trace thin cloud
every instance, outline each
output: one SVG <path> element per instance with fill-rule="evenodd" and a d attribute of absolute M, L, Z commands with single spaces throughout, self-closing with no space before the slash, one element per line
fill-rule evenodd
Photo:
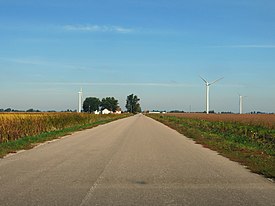
<path fill-rule="evenodd" d="M 34 59 L 22 58 L 4 58 L 0 57 L 0 61 L 1 60 L 14 63 L 21 64 L 36 65 L 42 65 L 46 63 L 38 59 L 32 58 Z"/>
<path fill-rule="evenodd" d="M 224 85 L 220 85 L 220 87 L 224 87 L 233 88 L 242 88 L 247 87 L 245 85 L 241 84 L 222 84 Z"/>
<path fill-rule="evenodd" d="M 134 31 L 134 29 L 122 27 L 120 26 L 116 26 L 98 25 L 66 25 L 62 28 L 67 31 L 72 31 L 89 32 L 103 32 L 108 33 L 106 32 L 113 33 L 133 33 Z"/>
<path fill-rule="evenodd" d="M 139 83 L 138 82 L 134 83 L 121 83 L 103 82 L 99 83 L 85 82 L 84 83 L 78 82 L 30 82 L 27 84 L 35 84 L 63 86 L 108 86 L 117 87 L 115 86 L 122 87 L 130 87 L 134 86 L 141 87 L 157 87 L 184 88 L 193 88 L 201 87 L 204 85 L 200 84 L 194 84 L 188 83 L 190 84 L 182 83 L 155 83 L 151 82 Z M 244 87 L 246 86 L 239 84 L 222 84 L 224 85 L 217 85 L 220 87 L 239 88 Z"/>
<path fill-rule="evenodd" d="M 54 85 L 64 85 L 69 86 L 67 85 L 74 86 L 126 86 L 124 87 L 134 86 L 153 87 L 196 87 L 199 85 L 191 84 L 185 84 L 167 83 L 129 83 L 107 83 L 109 82 L 101 83 L 93 83 L 85 82 L 87 83 L 75 82 L 38 82 L 34 82 L 29 84 L 44 84 L 49 85 L 47 84 Z"/>
<path fill-rule="evenodd" d="M 56 62 L 37 58 L 4 58 L 0 57 L 0 61 L 1 60 L 13 63 L 20 64 L 33 65 L 38 66 L 57 67 L 61 68 L 60 67 L 68 69 L 74 69 L 78 71 L 85 72 L 89 70 L 98 70 L 102 71 L 111 72 L 110 70 L 103 69 L 99 69 L 94 67 L 84 66 L 73 64 L 64 64 L 60 62 Z"/>
<path fill-rule="evenodd" d="M 260 48 L 267 49 L 271 49 L 275 48 L 275 45 L 271 44 L 263 45 L 252 44 L 248 45 L 229 45 L 213 46 L 210 47 L 214 48 Z"/>

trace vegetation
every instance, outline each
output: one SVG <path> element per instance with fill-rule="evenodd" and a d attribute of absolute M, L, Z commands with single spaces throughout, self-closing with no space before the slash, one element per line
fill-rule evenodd
<path fill-rule="evenodd" d="M 108 109 L 110 111 L 111 111 L 115 112 L 118 108 L 118 100 L 117 100 L 113 97 L 105 97 L 107 98 L 103 98 L 101 102 L 101 110 Z"/>
<path fill-rule="evenodd" d="M 19 149 L 32 147 L 32 144 L 36 142 L 41 142 L 61 136 L 77 130 L 92 127 L 96 125 L 101 124 L 115 120 L 120 118 L 127 117 L 127 114 L 119 115 L 94 115 L 82 113 L 0 113 L 0 157 L 8 153 Z"/>
<path fill-rule="evenodd" d="M 100 99 L 99 99 L 95 97 L 88 97 L 88 99 L 87 97 L 83 103 L 83 108 L 84 112 L 86 112 L 91 113 L 95 111 L 99 111 L 99 108 L 101 103 Z"/>
<path fill-rule="evenodd" d="M 137 113 L 141 112 L 141 108 L 139 102 L 140 100 L 136 95 L 132 94 L 128 96 L 127 97 L 126 102 L 126 106 L 127 112 L 133 113 Z"/>
<path fill-rule="evenodd" d="M 1 114 L 3 112 L 42 112 L 39 110 L 33 109 L 33 108 L 26 110 L 20 110 L 9 108 L 5 109 L 0 109 Z"/>
<path fill-rule="evenodd" d="M 225 122 L 242 123 L 246 125 L 255 126 L 260 126 L 271 129 L 275 129 L 275 115 L 271 114 L 241 114 L 243 115 L 235 114 L 209 114 L 207 115 L 203 113 L 183 113 L 179 114 L 175 113 L 176 114 L 171 114 L 167 113 L 166 115 L 169 115 L 179 117 L 183 117 L 201 120 L 205 120 L 213 122 Z"/>
<path fill-rule="evenodd" d="M 110 111 L 114 112 L 118 110 L 119 109 L 118 100 L 117 100 L 113 97 L 108 97 L 104 98 L 100 101 L 101 100 L 95 97 L 88 97 L 84 100 L 83 104 L 83 108 L 84 112 L 92 113 L 93 112 L 101 110 L 107 109 Z"/>
<path fill-rule="evenodd" d="M 190 113 L 192 114 L 149 114 L 149 116 L 175 129 L 190 138 L 193 138 L 196 142 L 216 151 L 232 160 L 237 161 L 245 165 L 254 172 L 265 175 L 266 177 L 275 178 L 275 129 L 274 125 L 275 115 L 235 115 L 221 114 L 219 115 L 215 114 L 211 115 Z"/>

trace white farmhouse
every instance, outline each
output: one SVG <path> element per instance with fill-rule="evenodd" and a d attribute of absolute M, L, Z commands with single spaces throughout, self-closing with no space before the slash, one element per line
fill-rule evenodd
<path fill-rule="evenodd" d="M 106 109 L 102 110 L 102 114 L 110 114 L 112 112 L 110 111 L 109 110 L 105 108 Z"/>

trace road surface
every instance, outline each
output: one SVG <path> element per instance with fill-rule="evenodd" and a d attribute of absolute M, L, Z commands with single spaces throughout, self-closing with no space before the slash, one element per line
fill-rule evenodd
<path fill-rule="evenodd" d="M 0 205 L 26 206 L 35 205 L 70 205 L 74 206 L 95 205 L 216 205 L 275 205 L 275 184 L 258 175 L 251 173 L 242 166 L 219 155 L 215 152 L 205 148 L 162 124 L 142 115 L 137 115 L 132 117 L 120 120 L 91 129 L 79 132 L 56 141 L 44 144 L 30 150 L 26 151 L 0 159 Z"/>

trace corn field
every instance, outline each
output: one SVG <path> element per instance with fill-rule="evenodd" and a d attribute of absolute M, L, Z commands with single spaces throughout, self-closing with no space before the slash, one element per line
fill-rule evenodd
<path fill-rule="evenodd" d="M 0 113 L 0 143 L 16 140 L 23 137 L 30 136 L 34 136 L 45 132 L 49 132 L 53 131 L 60 130 L 78 125 L 83 125 L 90 124 L 96 122 L 105 120 L 118 118 L 118 115 L 97 115 L 81 113 Z"/>

